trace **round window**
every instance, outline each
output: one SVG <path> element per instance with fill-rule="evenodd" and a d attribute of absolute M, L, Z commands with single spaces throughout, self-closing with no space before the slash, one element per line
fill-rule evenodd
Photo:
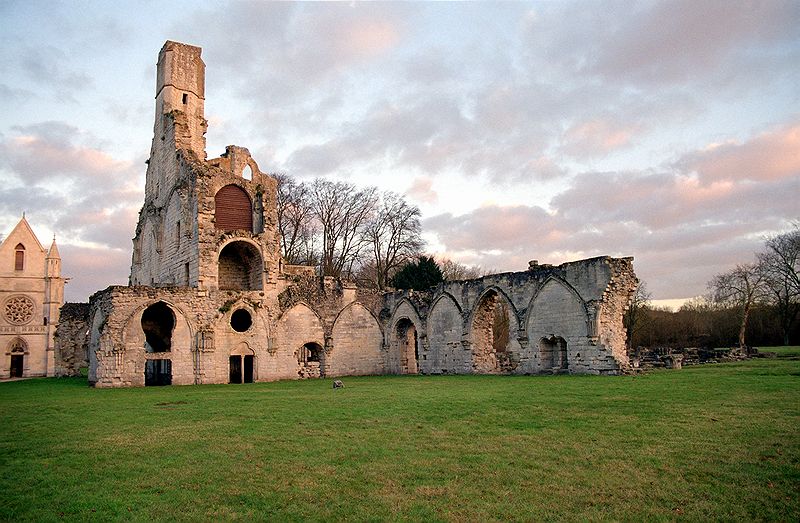
<path fill-rule="evenodd" d="M 238 309 L 232 313 L 230 322 L 231 326 L 235 331 L 240 332 L 245 332 L 251 327 L 252 323 L 252 319 L 250 314 L 247 310 L 243 309 Z"/>

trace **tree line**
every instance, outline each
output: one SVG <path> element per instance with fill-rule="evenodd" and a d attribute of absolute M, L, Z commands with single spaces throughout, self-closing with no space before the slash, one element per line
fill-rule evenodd
<path fill-rule="evenodd" d="M 703 346 L 717 347 L 800 344 L 800 278 L 798 274 L 800 259 L 800 222 L 796 222 L 790 231 L 767 238 L 762 251 L 758 252 L 752 262 L 738 264 L 728 271 L 716 275 L 708 282 L 706 295 L 687 302 L 676 311 L 652 306 L 645 283 L 640 284 L 625 317 L 629 347 L 668 346 L 674 347 Z"/>
<path fill-rule="evenodd" d="M 319 275 L 336 277 L 357 281 L 360 285 L 382 290 L 393 288 L 427 288 L 442 281 L 479 277 L 486 273 L 481 269 L 445 259 L 437 260 L 423 254 L 424 244 L 421 227 L 421 213 L 418 207 L 407 202 L 402 195 L 389 191 L 380 192 L 375 186 L 360 188 L 350 183 L 317 178 L 308 182 L 299 181 L 281 173 L 271 175 L 278 180 L 277 201 L 278 224 L 283 258 L 290 264 L 317 266 Z"/>

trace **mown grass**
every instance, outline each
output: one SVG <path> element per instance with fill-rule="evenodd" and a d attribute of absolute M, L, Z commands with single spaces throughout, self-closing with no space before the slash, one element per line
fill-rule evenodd
<path fill-rule="evenodd" d="M 316 520 L 413 520 L 438 521 L 533 520 L 800 520 L 800 361 L 778 358 L 694 367 L 627 377 L 505 377 L 477 376 L 345 378 L 346 389 L 333 391 L 329 380 L 230 385 L 112 390 L 90 389 L 82 379 L 40 379 L 0 384 L 0 520 L 8 520 Z"/>

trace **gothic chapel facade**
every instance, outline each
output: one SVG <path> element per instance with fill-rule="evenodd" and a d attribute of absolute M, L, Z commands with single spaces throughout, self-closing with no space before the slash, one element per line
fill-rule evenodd
<path fill-rule="evenodd" d="M 135 234 L 129 286 L 112 286 L 91 296 L 89 318 L 89 381 L 102 387 L 214 383 L 238 383 L 311 377 L 396 373 L 620 373 L 628 367 L 622 316 L 636 285 L 631 258 L 600 257 L 556 266 L 531 265 L 527 271 L 494 275 L 463 282 L 451 282 L 425 293 L 407 291 L 383 294 L 332 278 L 319 278 L 311 267 L 289 266 L 281 260 L 276 208 L 276 180 L 261 170 L 246 148 L 229 146 L 220 158 L 207 160 L 205 151 L 204 84 L 205 68 L 199 47 L 167 41 L 158 57 L 154 132 L 146 178 L 145 197 Z"/>

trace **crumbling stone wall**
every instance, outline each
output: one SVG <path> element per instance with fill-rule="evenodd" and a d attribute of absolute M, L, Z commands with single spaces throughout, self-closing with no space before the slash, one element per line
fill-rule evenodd
<path fill-rule="evenodd" d="M 61 308 L 60 316 L 55 332 L 55 376 L 79 376 L 81 369 L 88 368 L 88 359 L 89 307 L 89 303 L 65 303 Z"/>
<path fill-rule="evenodd" d="M 637 282 L 632 266 L 632 258 L 599 257 L 555 266 L 532 265 L 528 271 L 487 276 L 479 279 L 447 283 L 424 295 L 424 304 L 413 304 L 408 293 L 400 292 L 386 296 L 384 329 L 396 324 L 398 319 L 413 316 L 408 309 L 413 308 L 419 319 L 420 334 L 426 341 L 422 346 L 420 371 L 424 373 L 503 373 L 528 374 L 557 372 L 611 374 L 626 372 L 630 367 L 625 348 L 625 333 L 622 316 L 635 290 Z M 387 361 L 394 361 L 399 344 L 390 342 Z"/>

